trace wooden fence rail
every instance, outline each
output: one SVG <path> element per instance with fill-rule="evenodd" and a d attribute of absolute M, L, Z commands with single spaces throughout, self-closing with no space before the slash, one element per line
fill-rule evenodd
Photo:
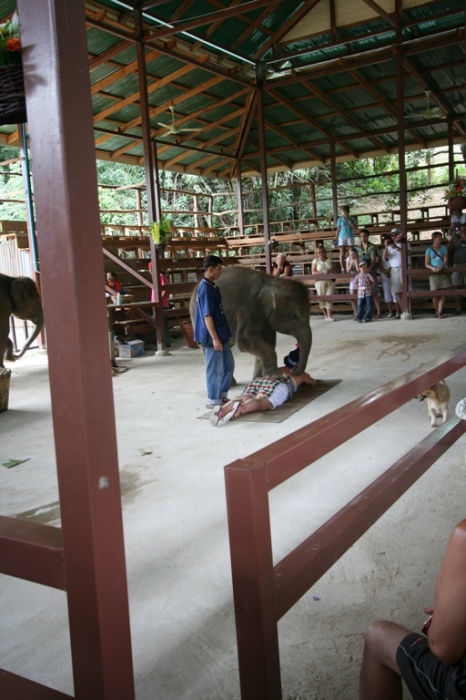
<path fill-rule="evenodd" d="M 466 345 L 462 345 L 415 370 L 409 372 L 270 445 L 225 467 L 225 478 L 241 692 L 242 700 L 282 700 L 277 622 L 307 591 L 432 464 L 466 432 L 466 420 L 453 419 L 439 427 L 402 457 L 369 486 L 274 566 L 268 496 L 269 492 L 413 398 L 427 387 L 466 366 Z"/>

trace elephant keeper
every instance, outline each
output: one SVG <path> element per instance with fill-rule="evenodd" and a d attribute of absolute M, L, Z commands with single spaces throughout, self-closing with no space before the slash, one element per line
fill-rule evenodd
<path fill-rule="evenodd" d="M 210 255 L 205 258 L 204 265 L 204 276 L 197 289 L 196 300 L 196 309 L 194 327 L 194 339 L 202 348 L 204 355 L 206 370 L 206 381 L 208 402 L 207 407 L 212 408 L 219 406 L 228 401 L 228 393 L 233 377 L 235 364 L 230 345 L 231 333 L 223 310 L 220 291 L 215 284 L 222 272 L 222 259 L 215 255 Z"/>

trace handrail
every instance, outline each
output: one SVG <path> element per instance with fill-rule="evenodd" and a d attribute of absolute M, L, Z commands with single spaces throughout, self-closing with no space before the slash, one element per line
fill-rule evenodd
<path fill-rule="evenodd" d="M 242 700 L 282 700 L 277 622 L 299 599 L 426 470 L 466 432 L 466 421 L 454 418 L 438 428 L 390 467 L 384 473 L 279 562 L 273 565 L 271 529 L 268 496 L 270 491 L 407 402 L 429 386 L 466 366 L 466 343 L 446 353 L 353 401 L 266 447 L 225 467 L 226 495 Z"/>

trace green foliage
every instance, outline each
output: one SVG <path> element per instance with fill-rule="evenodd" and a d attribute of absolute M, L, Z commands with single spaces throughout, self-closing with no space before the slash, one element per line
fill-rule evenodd
<path fill-rule="evenodd" d="M 223 228 L 238 226 L 237 186 L 235 181 L 221 181 L 162 170 L 160 175 L 162 214 L 172 217 L 174 226 L 193 226 L 195 215 L 199 226 L 211 226 Z M 293 221 L 304 227 L 306 220 L 333 216 L 333 206 L 330 168 L 325 166 L 273 174 L 268 179 L 270 221 Z M 378 158 L 338 163 L 336 167 L 338 198 L 340 204 L 348 203 L 355 212 L 382 211 L 399 207 L 398 156 L 386 155 Z M 102 224 L 136 225 L 141 222 L 136 211 L 139 201 L 143 224 L 149 224 L 144 168 L 106 161 L 98 161 L 96 166 L 99 185 L 99 201 Z M 417 202 L 432 201 L 438 189 L 440 202 L 443 187 L 449 180 L 447 165 L 431 169 L 429 165 L 442 153 L 446 162 L 446 151 L 442 151 L 406 152 L 408 198 Z M 13 160 L 18 157 L 18 149 L 5 146 L 0 148 L 0 162 L 13 161 L 0 167 L 0 218 L 26 220 L 24 202 L 6 201 L 24 199 L 21 163 Z M 263 222 L 261 179 L 257 177 L 247 177 L 242 180 L 243 208 L 246 227 Z"/>

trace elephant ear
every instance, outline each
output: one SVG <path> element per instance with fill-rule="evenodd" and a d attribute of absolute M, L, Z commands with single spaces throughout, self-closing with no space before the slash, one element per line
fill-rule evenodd
<path fill-rule="evenodd" d="M 28 277 L 18 277 L 13 280 L 10 291 L 10 295 L 12 304 L 12 313 L 19 318 L 30 318 L 30 312 L 37 306 L 38 293 L 37 288 L 33 280 Z"/>

